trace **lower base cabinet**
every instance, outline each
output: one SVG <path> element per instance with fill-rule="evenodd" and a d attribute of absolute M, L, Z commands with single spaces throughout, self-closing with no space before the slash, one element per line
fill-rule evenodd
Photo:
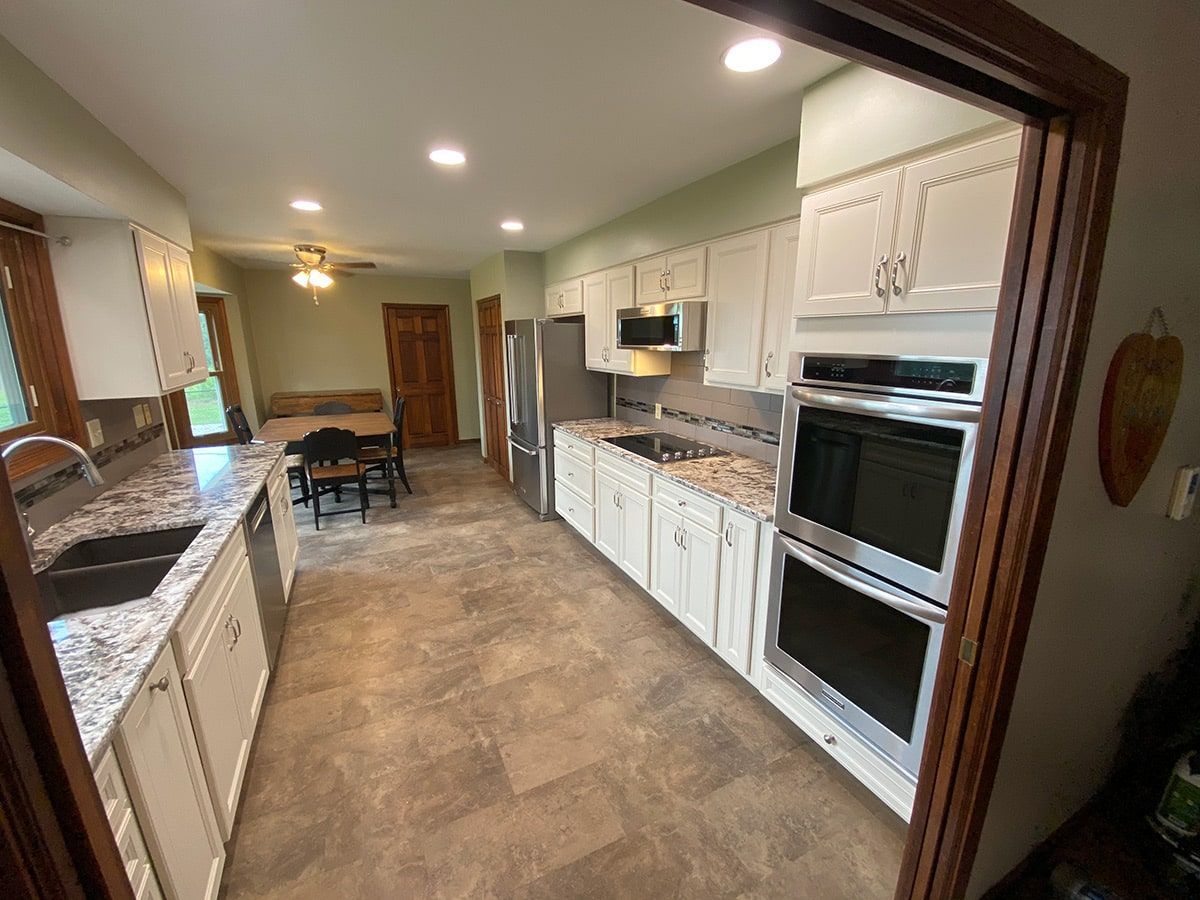
<path fill-rule="evenodd" d="M 719 655 L 742 675 L 750 677 L 755 605 L 754 601 L 759 559 L 759 525 L 756 519 L 736 511 L 726 509 L 720 551 L 720 566 L 715 647 Z"/>
<path fill-rule="evenodd" d="M 651 517 L 649 496 L 623 483 L 605 469 L 598 466 L 595 473 L 596 498 L 595 515 L 596 526 L 594 545 L 644 589 L 649 586 Z"/>
<path fill-rule="evenodd" d="M 660 500 L 655 500 L 652 519 L 651 593 L 685 625 L 708 645 L 714 646 L 716 635 L 721 548 L 718 534 L 691 522 Z M 731 605 L 741 602 L 741 598 L 730 595 L 724 599 Z"/>
<path fill-rule="evenodd" d="M 139 823 L 133 809 L 128 790 L 113 751 L 110 747 L 104 755 L 94 771 L 95 781 L 134 896 L 138 900 L 152 900 L 163 896 Z"/>
<path fill-rule="evenodd" d="M 138 822 L 142 825 L 163 893 L 173 900 L 206 900 L 217 896 L 225 856 L 178 671 L 169 645 L 156 661 L 115 734 L 115 748 L 121 771 L 125 776 Z"/>

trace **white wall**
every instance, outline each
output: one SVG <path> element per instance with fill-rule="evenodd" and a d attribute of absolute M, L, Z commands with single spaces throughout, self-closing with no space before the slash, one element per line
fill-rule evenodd
<path fill-rule="evenodd" d="M 1180 524 L 1163 516 L 1175 468 L 1200 459 L 1200 307 L 1196 273 L 1200 271 L 1200 117 L 1197 113 L 1196 47 L 1200 45 L 1200 5 L 1193 3 L 1133 4 L 1120 0 L 1015 0 L 1016 4 L 1127 73 L 1132 81 L 1111 227 L 1079 402 L 1040 588 L 1006 739 L 969 892 L 974 897 L 1006 874 L 1036 844 L 1079 808 L 1107 777 L 1119 735 L 1120 718 L 1141 676 L 1157 668 L 1181 639 L 1197 609 L 1195 580 L 1200 562 L 1200 515 Z M 1123 510 L 1110 504 L 1101 483 L 1097 460 L 1098 405 L 1109 360 L 1123 336 L 1142 328 L 1151 306 L 1162 304 L 1174 333 L 1183 339 L 1186 354 L 1180 401 L 1159 458 L 1133 504 Z"/>

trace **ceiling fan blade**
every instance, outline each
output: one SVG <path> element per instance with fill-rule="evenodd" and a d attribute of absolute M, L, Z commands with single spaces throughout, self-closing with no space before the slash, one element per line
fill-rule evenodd
<path fill-rule="evenodd" d="M 327 264 L 336 269 L 373 269 L 378 268 L 374 262 L 350 262 L 340 263 L 336 262 Z"/>

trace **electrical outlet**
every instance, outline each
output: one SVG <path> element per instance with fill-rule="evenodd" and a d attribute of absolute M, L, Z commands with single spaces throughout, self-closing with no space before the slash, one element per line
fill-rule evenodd
<path fill-rule="evenodd" d="M 99 419 L 89 419 L 86 424 L 91 449 L 100 446 L 104 441 L 104 437 L 101 423 Z"/>
<path fill-rule="evenodd" d="M 661 403 L 655 403 L 655 412 L 654 410 L 655 419 L 661 420 L 662 416 L 662 407 Z"/>
<path fill-rule="evenodd" d="M 146 423 L 144 412 L 144 404 L 138 404 L 133 407 L 133 411 L 136 427 L 141 428 L 145 427 Z"/>

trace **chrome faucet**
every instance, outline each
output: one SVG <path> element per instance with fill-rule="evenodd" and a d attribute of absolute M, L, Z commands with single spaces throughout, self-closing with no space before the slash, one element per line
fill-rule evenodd
<path fill-rule="evenodd" d="M 56 436 L 37 434 L 16 439 L 6 445 L 0 453 L 0 458 L 6 459 L 18 449 L 31 443 L 44 442 L 64 447 L 73 453 L 78 459 L 85 478 L 92 487 L 104 485 L 104 479 L 95 463 L 84 449 L 76 443 Z M 32 563 L 34 554 L 32 541 L 35 531 L 24 511 L 19 511 L 24 524 L 26 548 Z"/>

